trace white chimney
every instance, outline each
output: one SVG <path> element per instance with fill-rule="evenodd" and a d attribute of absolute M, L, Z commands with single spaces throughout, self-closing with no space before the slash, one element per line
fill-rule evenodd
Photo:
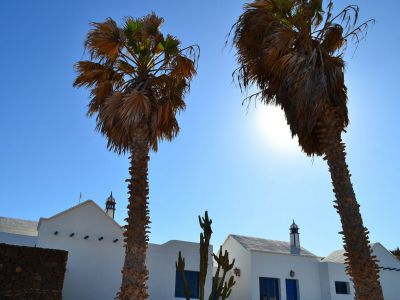
<path fill-rule="evenodd" d="M 293 222 L 291 226 L 290 227 L 290 251 L 292 255 L 299 255 L 300 253 L 300 247 L 299 232 L 299 228 L 295 223 L 293 219 Z"/>
<path fill-rule="evenodd" d="M 110 196 L 107 198 L 106 202 L 106 206 L 105 211 L 110 217 L 114 219 L 115 211 L 116 202 L 111 192 Z"/>

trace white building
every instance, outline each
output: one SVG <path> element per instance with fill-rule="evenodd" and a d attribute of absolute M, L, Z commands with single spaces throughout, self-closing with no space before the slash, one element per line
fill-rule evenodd
<path fill-rule="evenodd" d="M 0 218 L 0 243 L 5 243 L 55 249 L 60 249 L 68 251 L 68 258 L 63 290 L 63 300 L 107 300 L 114 299 L 120 287 L 122 276 L 121 272 L 124 259 L 124 252 L 122 230 L 112 217 L 114 208 L 103 211 L 95 202 L 89 200 L 49 218 L 41 218 L 38 223 L 34 222 L 7 218 Z M 181 241 L 170 241 L 161 245 L 149 244 L 147 256 L 147 264 L 149 271 L 148 287 L 151 300 L 168 300 L 183 299 L 178 295 L 183 292 L 179 285 L 181 281 L 179 275 L 177 279 L 175 263 L 180 250 L 185 259 L 188 281 L 198 279 L 199 261 L 199 244 Z M 205 288 L 208 295 L 211 291 L 212 277 L 212 265 L 210 264 Z M 212 261 L 212 248 L 210 247 L 209 260 Z M 195 282 L 194 289 L 199 283 Z"/>
<path fill-rule="evenodd" d="M 37 227 L 38 223 L 37 222 L 18 219 L 0 217 L 0 243 L 12 244 L 16 245 L 27 246 L 35 246 L 37 242 L 37 234 L 38 236 Z"/>
<path fill-rule="evenodd" d="M 235 235 L 229 235 L 222 246 L 236 259 L 234 273 L 238 274 L 235 279 L 236 283 L 230 300 L 337 300 L 354 299 L 354 290 L 350 279 L 345 270 L 344 250 L 335 251 L 327 257 L 323 258 L 317 256 L 300 246 L 299 234 L 297 225 L 293 222 L 290 228 L 290 242 L 278 241 Z M 400 261 L 379 243 L 371 244 L 373 253 L 379 261 L 381 281 L 385 300 L 400 300 Z"/>
<path fill-rule="evenodd" d="M 5 243 L 66 250 L 68 254 L 67 269 L 64 282 L 63 300 L 109 300 L 114 298 L 120 286 L 124 254 L 122 231 L 121 226 L 114 221 L 115 201 L 112 195 L 107 199 L 105 211 L 94 202 L 89 200 L 49 218 L 42 218 L 37 222 L 0 217 L 0 243 Z M 278 241 L 235 235 L 229 235 L 223 244 L 223 250 L 228 250 L 231 258 L 235 258 L 235 267 L 233 272 L 236 282 L 230 300 L 337 300 L 354 299 L 354 291 L 350 280 L 345 271 L 343 250 L 336 251 L 324 258 L 318 257 L 300 246 L 299 229 L 294 222 L 290 228 L 290 242 Z M 194 294 L 198 292 L 199 244 L 181 241 L 170 241 L 161 245 L 149 244 L 147 259 L 149 274 L 148 288 L 151 300 L 162 300 L 183 299 L 180 277 L 176 273 L 175 264 L 179 250 L 185 258 L 187 274 Z M 381 280 L 385 300 L 400 300 L 400 262 L 380 244 L 372 244 L 373 253 L 379 261 Z M 210 293 L 212 277 L 212 250 L 210 246 L 209 259 L 210 263 L 206 285 L 206 296 Z"/>

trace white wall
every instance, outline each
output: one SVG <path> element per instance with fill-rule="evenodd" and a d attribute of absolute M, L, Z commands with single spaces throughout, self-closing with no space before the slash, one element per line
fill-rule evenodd
<path fill-rule="evenodd" d="M 39 228 L 38 247 L 60 249 L 68 251 L 68 258 L 63 291 L 63 299 L 68 300 L 93 300 L 91 299 L 106 300 L 113 299 L 118 291 L 122 277 L 121 273 L 124 251 L 122 244 L 122 230 L 97 207 L 93 204 L 88 203 L 56 217 L 46 220 L 42 220 Z M 113 243 L 113 239 L 119 239 L 118 243 Z M 101 241 L 97 240 L 101 236 L 105 238 Z M 89 239 L 84 239 L 85 235 L 89 235 Z M 59 231 L 57 235 L 53 235 L 55 231 Z M 72 237 L 68 236 L 72 233 L 76 234 Z"/>
<path fill-rule="evenodd" d="M 350 300 L 354 299 L 354 289 L 353 284 L 346 272 L 345 269 L 346 268 L 345 264 L 340 263 L 326 262 L 321 262 L 327 272 L 326 276 L 328 281 L 323 284 L 328 286 L 328 292 L 329 298 L 323 298 L 323 300 Z M 336 294 L 336 290 L 335 283 L 337 281 L 348 282 L 350 289 L 350 294 Z"/>
<path fill-rule="evenodd" d="M 229 254 L 231 260 L 235 258 L 235 263 L 234 268 L 238 268 L 240 271 L 240 277 L 235 276 L 236 283 L 232 290 L 231 296 L 228 298 L 231 300 L 250 300 L 251 298 L 251 252 L 247 250 L 242 247 L 236 240 L 229 236 L 223 245 L 223 251 L 227 250 Z"/>
<path fill-rule="evenodd" d="M 383 291 L 385 300 L 396 300 L 400 299 L 400 272 L 393 270 L 382 270 L 381 268 L 380 273 L 381 284 Z M 396 258 L 385 248 L 381 244 L 378 243 L 374 244 L 372 249 L 374 254 L 379 261 L 379 266 L 384 267 L 388 267 L 400 269 L 400 261 Z"/>
<path fill-rule="evenodd" d="M 265 277 L 278 278 L 280 282 L 280 300 L 286 300 L 286 288 L 285 279 L 295 279 L 298 280 L 299 295 L 300 300 L 321 300 L 320 280 L 319 271 L 319 258 L 306 257 L 297 255 L 289 255 L 269 253 L 252 251 L 251 271 L 252 275 L 251 282 L 251 286 L 252 300 L 260 300 L 259 283 L 259 277 Z M 291 269 L 295 272 L 295 276 L 291 278 L 290 273 Z"/>
<path fill-rule="evenodd" d="M 37 236 L 33 236 L 23 235 L 11 233 L 4 232 L 0 232 L 0 243 L 3 243 L 15 245 L 28 246 L 35 247 L 35 245 L 37 241 Z"/>
<path fill-rule="evenodd" d="M 321 299 L 326 300 L 331 300 L 331 294 L 329 272 L 328 263 L 324 262 L 321 262 L 319 265 L 320 278 L 321 288 Z"/>
<path fill-rule="evenodd" d="M 119 226 L 94 204 L 88 203 L 56 217 L 48 219 L 42 219 L 39 229 L 38 247 L 68 250 L 67 269 L 64 282 L 63 295 L 63 300 L 109 300 L 114 299 L 120 287 L 122 276 L 121 271 L 123 266 L 124 254 L 122 231 Z M 161 245 L 149 244 L 147 263 L 149 271 L 149 277 L 148 286 L 150 295 L 149 300 L 174 300 L 183 298 L 175 298 L 175 264 L 180 250 L 185 258 L 187 270 L 199 271 L 199 244 L 195 243 L 176 241 L 171 241 Z M 206 292 L 207 298 L 211 290 L 212 276 L 212 247 L 210 247 L 208 277 L 206 281 Z M 118 243 L 113 243 L 113 239 L 119 239 Z M 101 236 L 105 238 L 101 241 L 97 240 Z M 74 237 L 70 237 L 70 233 L 75 233 Z M 53 235 L 55 231 L 59 231 L 57 235 Z M 85 235 L 89 235 L 88 239 L 84 239 Z"/>
<path fill-rule="evenodd" d="M 120 287 L 124 253 L 122 229 L 91 200 L 77 207 L 49 219 L 41 219 L 38 237 L 0 232 L 0 243 L 4 243 L 67 250 L 68 254 L 67 270 L 65 276 L 63 295 L 63 300 L 109 300 L 114 298 Z M 290 277 L 289 272 L 293 270 L 299 285 L 300 300 L 345 300 L 355 299 L 353 286 L 345 271 L 345 265 L 340 263 L 322 262 L 317 258 L 250 251 L 241 246 L 235 239 L 228 237 L 223 246 L 223 250 L 228 250 L 231 259 L 235 258 L 235 267 L 241 270 L 240 277 L 235 276 L 236 284 L 233 289 L 230 300 L 259 300 L 259 277 L 280 278 L 281 300 L 286 300 L 285 279 Z M 147 263 L 149 271 L 149 300 L 174 300 L 183 298 L 175 298 L 175 264 L 180 250 L 185 258 L 187 270 L 199 271 L 199 244 L 179 241 L 171 241 L 161 245 L 149 244 Z M 398 300 L 400 293 L 400 272 L 388 270 L 380 270 L 381 282 L 385 300 Z M 400 262 L 386 249 L 377 242 L 373 247 L 373 254 L 377 256 L 380 266 L 400 269 Z M 335 281 L 345 281 L 350 283 L 351 295 L 337 295 L 335 289 Z M 206 283 L 206 297 L 210 294 L 212 282 L 212 248 L 210 246 L 208 275 Z M 97 240 L 102 236 L 103 241 Z M 71 232 L 76 235 L 70 237 Z M 88 239 L 83 239 L 88 234 Z M 119 241 L 114 243 L 115 238 Z"/>
<path fill-rule="evenodd" d="M 175 263 L 178 258 L 179 251 L 181 251 L 182 255 L 185 259 L 185 269 L 191 271 L 199 271 L 199 244 L 195 243 L 178 241 L 170 241 L 161 245 L 150 244 L 149 247 L 147 263 L 149 270 L 149 279 L 148 284 L 150 300 L 168 300 L 183 299 L 181 298 L 175 298 L 175 288 L 176 268 Z M 209 248 L 209 262 L 205 289 L 205 293 L 207 300 L 211 291 L 212 281 L 212 247 Z"/>
<path fill-rule="evenodd" d="M 353 284 L 350 278 L 345 271 L 346 264 L 329 262 L 324 262 L 320 264 L 321 280 L 322 300 L 353 300 L 355 293 Z M 396 300 L 400 299 L 400 272 L 392 270 L 384 270 L 380 269 L 380 280 L 384 295 L 384 300 Z M 377 242 L 372 248 L 373 254 L 377 257 L 379 266 L 384 267 L 388 267 L 400 269 L 400 261 L 395 258 L 389 251 Z M 346 295 L 336 294 L 335 285 L 335 281 L 342 281 L 349 282 L 350 288 L 350 294 Z"/>
<path fill-rule="evenodd" d="M 235 258 L 235 267 L 239 268 L 241 273 L 239 278 L 235 276 L 236 284 L 233 288 L 230 300 L 260 300 L 259 277 L 265 277 L 278 278 L 280 281 L 280 300 L 286 300 L 286 279 L 297 279 L 299 287 L 300 300 L 321 300 L 319 258 L 287 255 L 262 252 L 252 251 L 248 251 L 233 238 L 228 237 L 222 246 L 229 251 L 230 257 Z M 291 278 L 289 273 L 292 269 L 295 273 L 295 277 Z"/>

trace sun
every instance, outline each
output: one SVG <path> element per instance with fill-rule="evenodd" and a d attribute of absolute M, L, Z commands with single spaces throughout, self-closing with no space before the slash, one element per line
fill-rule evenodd
<path fill-rule="evenodd" d="M 278 107 L 274 106 L 258 105 L 255 110 L 256 118 L 255 117 L 256 122 L 255 126 L 257 127 L 258 135 L 260 139 L 267 147 L 276 151 L 288 153 L 296 153 L 300 151 L 297 137 L 292 138 L 290 130 L 285 118 L 283 110 Z"/>

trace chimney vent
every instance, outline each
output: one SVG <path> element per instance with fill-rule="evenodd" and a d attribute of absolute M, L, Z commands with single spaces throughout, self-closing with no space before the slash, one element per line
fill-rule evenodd
<path fill-rule="evenodd" d="M 291 226 L 290 227 L 290 251 L 292 255 L 299 255 L 301 250 L 300 245 L 299 232 L 299 228 L 293 219 L 293 222 Z"/>
<path fill-rule="evenodd" d="M 110 217 L 114 219 L 115 213 L 115 209 L 116 203 L 115 199 L 112 194 L 112 191 L 106 201 L 106 206 L 105 211 Z"/>

